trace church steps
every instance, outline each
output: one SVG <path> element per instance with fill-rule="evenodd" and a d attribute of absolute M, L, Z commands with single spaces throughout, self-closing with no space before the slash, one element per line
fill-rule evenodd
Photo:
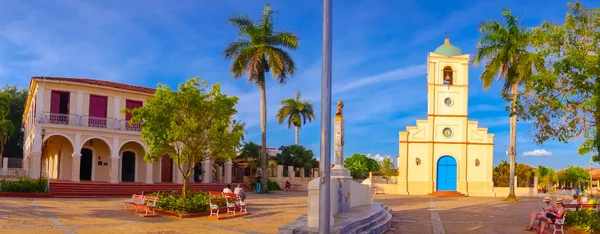
<path fill-rule="evenodd" d="M 429 194 L 429 196 L 442 197 L 467 197 L 467 196 L 463 194 L 456 191 L 436 191 L 434 192 Z"/>

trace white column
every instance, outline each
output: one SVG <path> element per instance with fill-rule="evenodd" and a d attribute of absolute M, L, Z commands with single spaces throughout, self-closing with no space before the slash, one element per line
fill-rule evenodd
<path fill-rule="evenodd" d="M 209 158 L 208 157 L 203 161 L 201 162 L 202 166 L 203 173 L 202 176 L 202 183 L 210 183 L 212 180 L 211 175 L 212 177 L 211 163 Z"/>
<path fill-rule="evenodd" d="M 221 166 L 217 166 L 216 169 L 217 173 L 216 177 L 217 175 L 217 179 L 219 183 L 223 183 L 223 168 Z"/>
<path fill-rule="evenodd" d="M 41 161 L 41 152 L 37 151 L 33 151 L 35 152 L 32 152 L 31 163 L 31 171 L 29 175 L 32 179 L 36 179 L 40 177 Z"/>
<path fill-rule="evenodd" d="M 39 82 L 38 85 L 36 88 L 36 98 L 35 103 L 36 107 L 35 109 L 36 113 L 36 117 L 38 121 L 42 118 L 42 113 L 44 106 L 44 88 L 40 86 L 39 87 Z"/>
<path fill-rule="evenodd" d="M 232 162 L 230 158 L 224 165 L 225 166 L 224 173 L 225 173 L 224 178 L 224 183 L 228 184 L 232 182 Z"/>
<path fill-rule="evenodd" d="M 153 184 L 153 164 L 148 162 L 144 162 L 146 163 L 146 174 L 145 183 L 148 184 Z"/>
<path fill-rule="evenodd" d="M 110 179 L 110 183 L 119 183 L 119 157 L 114 155 L 110 157 L 109 173 Z"/>
<path fill-rule="evenodd" d="M 75 182 L 79 182 L 80 180 L 80 166 L 81 154 L 79 153 L 73 153 L 72 156 L 72 174 L 71 181 Z"/>

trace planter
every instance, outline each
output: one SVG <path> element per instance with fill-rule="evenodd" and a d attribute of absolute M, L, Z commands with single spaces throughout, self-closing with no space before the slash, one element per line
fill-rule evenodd
<path fill-rule="evenodd" d="M 53 197 L 51 193 L 26 193 L 8 192 L 0 192 L 0 197 L 16 197 L 35 198 L 49 198 Z"/>
<path fill-rule="evenodd" d="M 198 217 L 209 216 L 210 214 L 210 212 L 193 213 L 185 214 L 181 214 L 174 211 L 161 210 L 157 209 L 156 208 L 155 212 L 158 213 L 165 215 L 181 218 L 191 218 Z M 227 213 L 227 208 L 223 208 L 219 209 L 219 214 L 222 214 Z"/>

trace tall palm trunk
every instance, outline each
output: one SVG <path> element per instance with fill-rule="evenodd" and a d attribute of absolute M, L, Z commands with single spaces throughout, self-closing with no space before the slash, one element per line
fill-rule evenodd
<path fill-rule="evenodd" d="M 518 85 L 516 82 L 511 85 L 511 102 L 510 125 L 510 134 L 509 165 L 510 170 L 509 187 L 509 193 L 507 201 L 516 201 L 515 188 L 515 172 L 516 156 L 517 122 L 516 108 L 517 102 L 518 89 Z"/>
<path fill-rule="evenodd" d="M 298 145 L 299 145 L 299 129 L 300 129 L 297 125 L 295 128 L 295 144 Z"/>
<path fill-rule="evenodd" d="M 259 85 L 260 93 L 260 109 L 261 115 L 260 119 L 261 123 L 261 148 L 260 152 L 261 160 L 261 170 L 262 186 L 261 190 L 267 193 L 267 177 L 265 173 L 267 166 L 267 154 L 266 131 L 266 120 L 267 116 L 266 109 L 266 91 L 265 82 L 263 82 Z"/>

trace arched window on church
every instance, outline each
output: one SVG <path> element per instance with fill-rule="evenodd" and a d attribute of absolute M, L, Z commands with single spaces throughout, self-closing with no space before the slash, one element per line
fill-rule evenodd
<path fill-rule="evenodd" d="M 450 85 L 454 84 L 453 83 L 453 72 L 451 67 L 449 66 L 445 66 L 443 70 L 443 84 Z"/>

